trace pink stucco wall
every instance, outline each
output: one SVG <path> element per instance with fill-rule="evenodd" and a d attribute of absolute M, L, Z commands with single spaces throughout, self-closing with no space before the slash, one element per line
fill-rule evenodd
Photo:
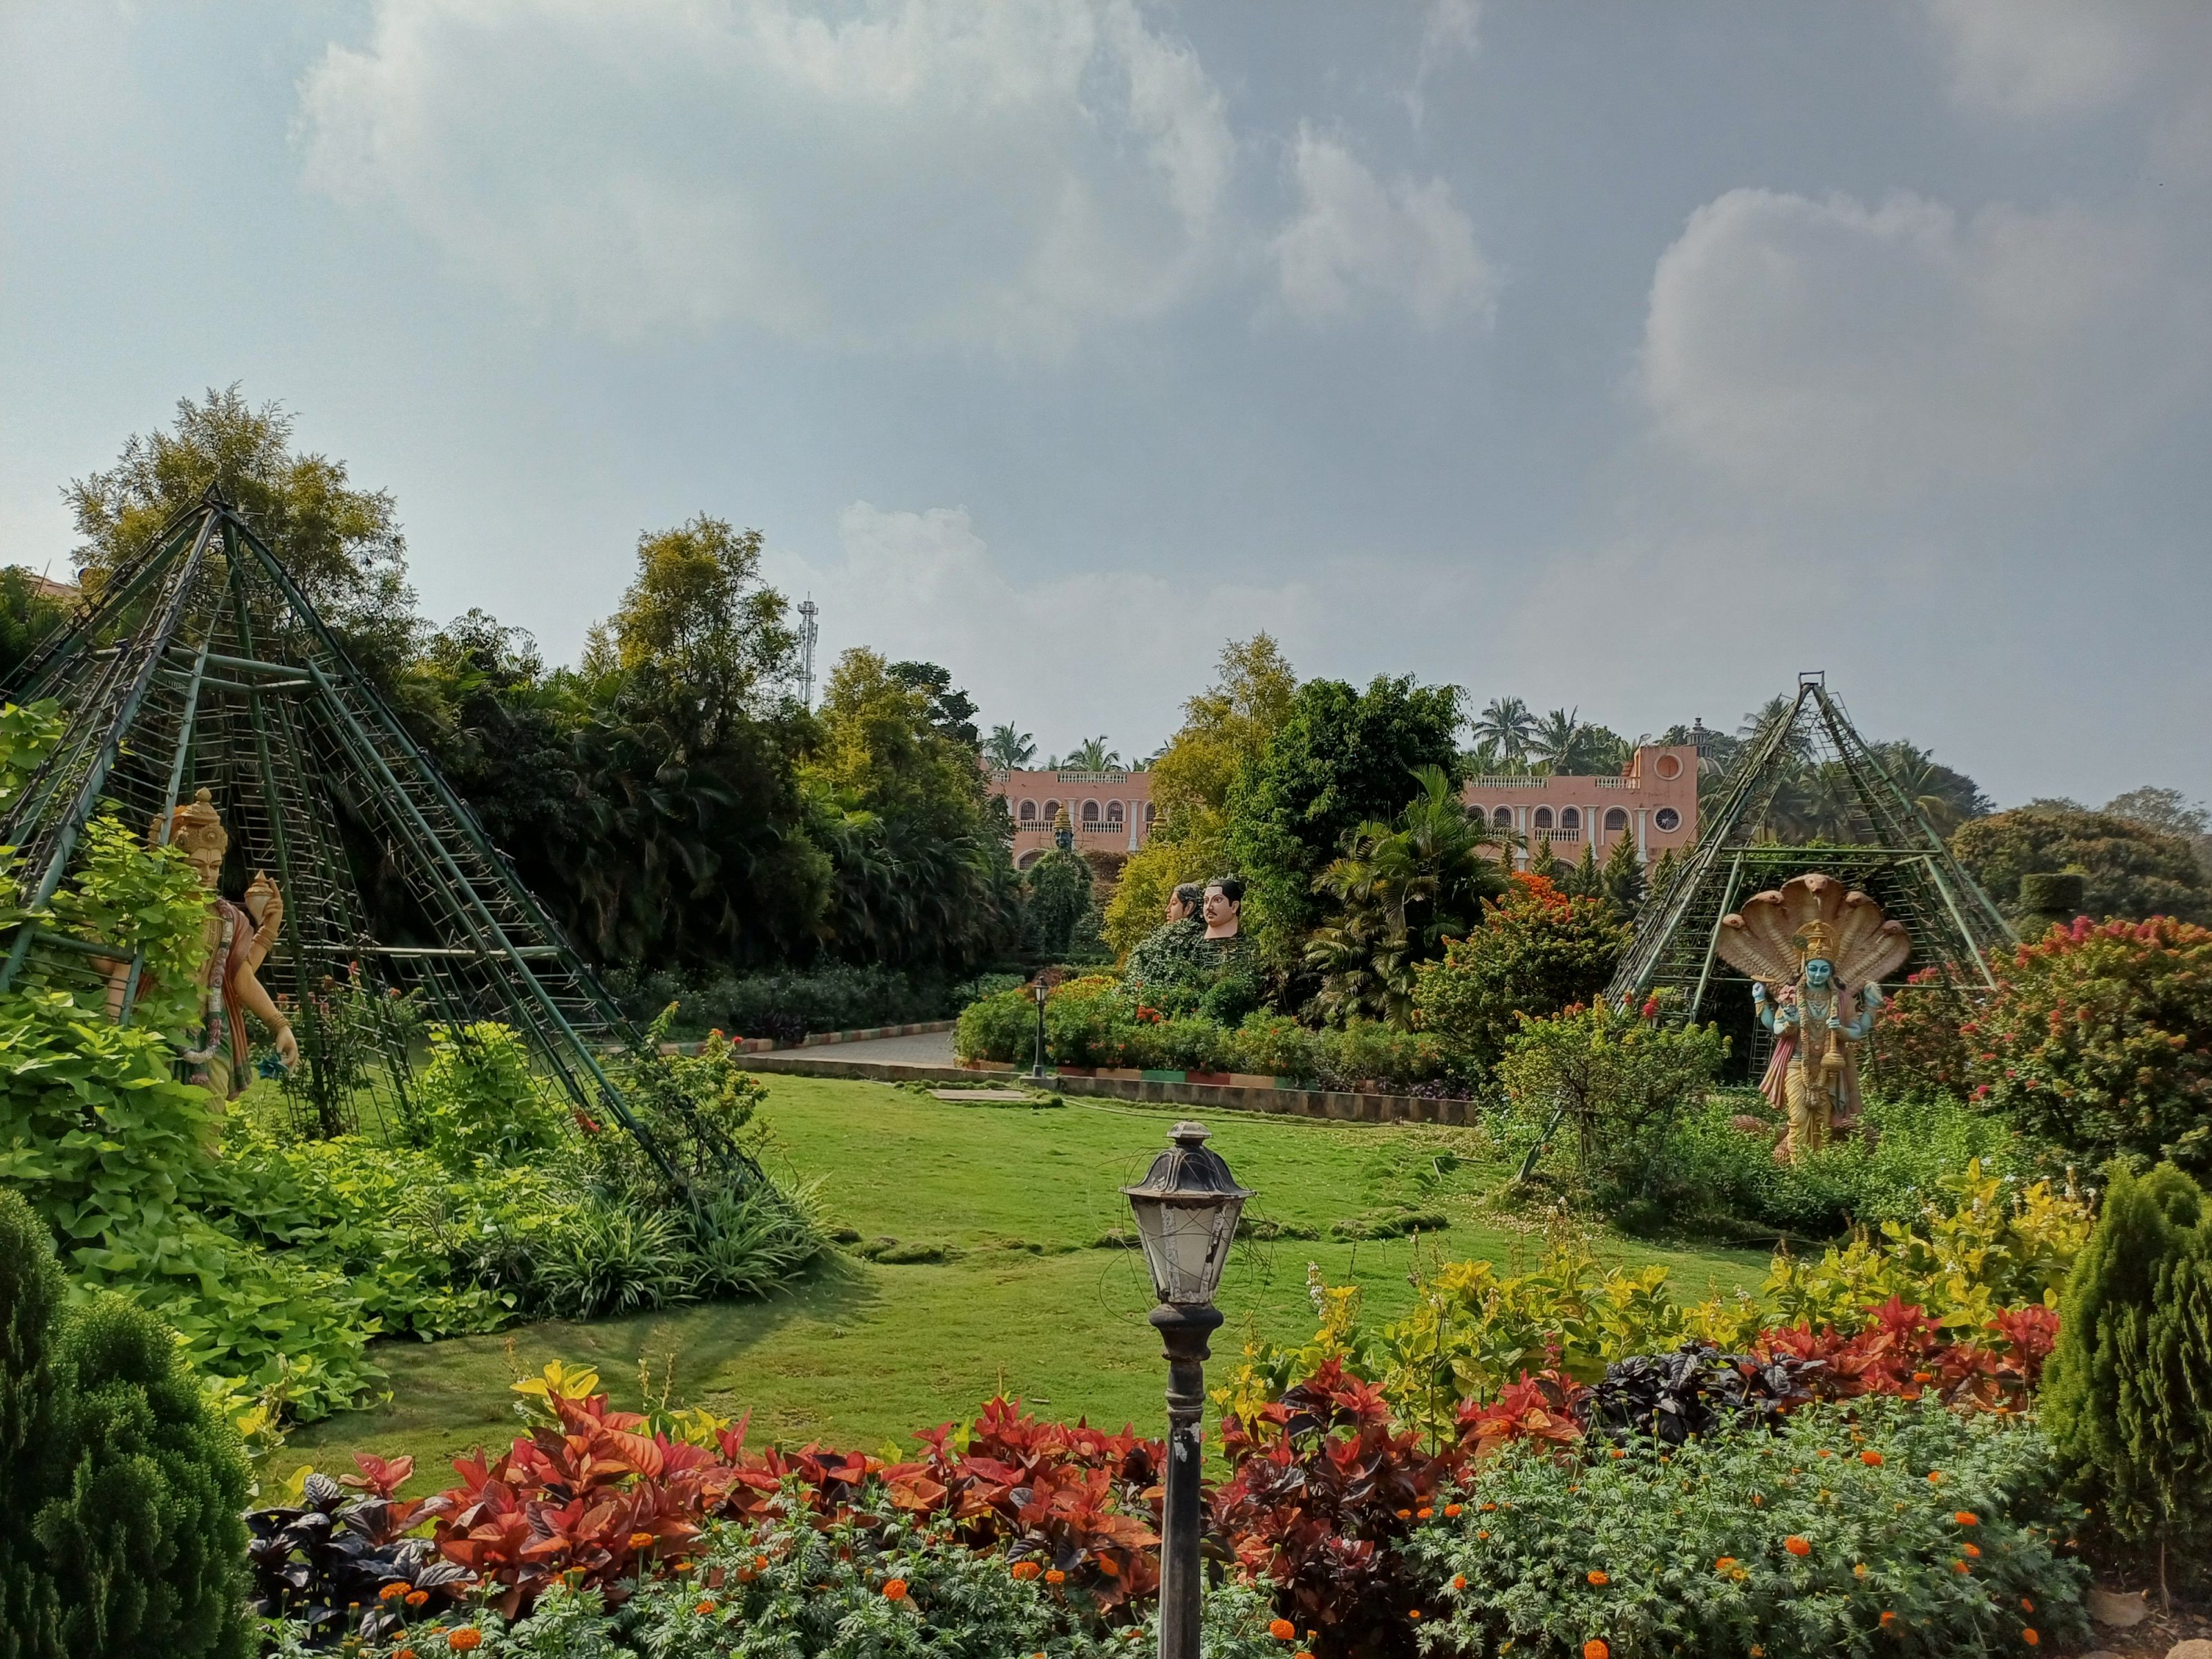
<path fill-rule="evenodd" d="M 1024 868 L 1053 846 L 1051 831 L 1059 810 L 1065 805 L 1076 835 L 1076 847 L 1127 852 L 1142 846 L 1153 823 L 1150 774 L 1145 771 L 1015 770 L 992 773 L 992 791 L 1006 798 L 1016 827 L 1012 853 L 1018 867 Z"/>
<path fill-rule="evenodd" d="M 1638 748 L 1620 776 L 1475 776 L 1466 781 L 1462 798 L 1497 824 L 1510 828 L 1530 840 L 1548 836 L 1557 858 L 1570 864 L 1579 859 L 1583 844 L 1592 844 L 1601 862 L 1621 835 L 1630 836 L 1646 863 L 1670 848 L 1681 852 L 1695 843 L 1698 828 L 1696 749 L 1688 745 L 1650 745 Z"/>

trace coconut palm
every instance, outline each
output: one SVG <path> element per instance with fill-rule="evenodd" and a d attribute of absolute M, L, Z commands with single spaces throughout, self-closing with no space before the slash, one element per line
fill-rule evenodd
<path fill-rule="evenodd" d="M 1032 734 L 1018 731 L 1012 724 L 1000 724 L 994 727 L 984 745 L 984 757 L 995 769 L 1011 770 L 1024 767 L 1037 753 Z"/>
<path fill-rule="evenodd" d="M 1097 771 L 1118 769 L 1121 763 L 1118 751 L 1108 748 L 1108 738 L 1103 734 L 1085 740 L 1061 762 L 1066 769 Z"/>
<path fill-rule="evenodd" d="M 1492 699 L 1472 724 L 1472 734 L 1478 746 L 1492 748 L 1507 763 L 1516 763 L 1524 758 L 1537 732 L 1537 722 L 1523 701 L 1517 697 L 1500 697 Z"/>
<path fill-rule="evenodd" d="M 1577 708 L 1572 710 L 1555 708 L 1536 723 L 1536 729 L 1528 744 L 1529 751 L 1537 761 L 1547 763 L 1556 771 L 1563 769 L 1573 755 L 1577 740 L 1583 730 Z"/>

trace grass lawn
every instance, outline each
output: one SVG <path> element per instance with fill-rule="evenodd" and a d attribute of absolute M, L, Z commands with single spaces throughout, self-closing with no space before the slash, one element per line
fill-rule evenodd
<path fill-rule="evenodd" d="M 1139 1253 L 1096 1243 L 1129 1218 L 1119 1187 L 1139 1179 L 1182 1109 L 1072 1099 L 1051 1110 L 945 1103 L 890 1084 L 772 1076 L 765 1117 L 775 1135 L 769 1162 L 781 1178 L 816 1181 L 830 1224 L 945 1252 L 942 1261 L 890 1266 L 840 1249 L 798 1288 L 767 1301 L 701 1305 L 586 1324 L 550 1321 L 489 1337 L 380 1344 L 376 1356 L 390 1375 L 391 1402 L 301 1428 L 273 1461 L 281 1474 L 305 1462 L 349 1468 L 351 1450 L 416 1455 L 418 1492 L 448 1484 L 447 1460 L 479 1444 L 497 1448 L 515 1431 L 508 1384 L 555 1358 L 594 1363 L 618 1405 L 635 1407 L 644 1391 L 730 1415 L 752 1411 L 755 1441 L 823 1441 L 872 1449 L 974 1410 L 994 1392 L 1019 1395 L 1043 1414 L 1163 1431 L 1164 1370 L 1146 1314 L 1152 1298 Z M 1410 1241 L 1334 1242 L 1329 1224 L 1407 1202 L 1447 1214 L 1452 1225 L 1419 1241 L 1424 1258 L 1526 1257 L 1534 1242 L 1476 1218 L 1480 1192 L 1496 1178 L 1480 1132 L 1419 1125 L 1343 1125 L 1220 1112 L 1207 1118 L 1216 1147 L 1255 1196 L 1247 1214 L 1322 1236 L 1242 1245 L 1225 1277 L 1213 1375 L 1224 1376 L 1249 1332 L 1284 1340 L 1311 1333 L 1306 1267 L 1315 1262 L 1332 1284 L 1359 1283 L 1371 1313 L 1388 1314 L 1409 1301 Z M 1667 1250 L 1623 1243 L 1623 1259 L 1668 1262 L 1681 1295 L 1758 1285 L 1767 1258 L 1739 1249 Z"/>

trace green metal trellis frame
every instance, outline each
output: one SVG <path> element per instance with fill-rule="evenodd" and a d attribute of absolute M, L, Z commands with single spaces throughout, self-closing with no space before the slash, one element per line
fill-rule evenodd
<path fill-rule="evenodd" d="M 62 707 L 63 735 L 0 815 L 0 843 L 15 848 L 27 909 L 41 911 L 64 879 L 89 818 L 112 806 L 134 828 L 167 821 L 169 808 L 209 787 L 231 834 L 236 869 L 273 866 L 287 904 L 282 936 L 260 973 L 264 985 L 292 1004 L 305 1074 L 289 1085 L 310 1100 L 319 1133 L 343 1129 L 356 1109 L 341 1004 L 362 1011 L 379 1061 L 370 1097 L 406 1115 L 412 1057 L 396 1007 L 411 999 L 450 1024 L 497 1020 L 514 1028 L 580 1115 L 611 1118 L 679 1188 L 684 1178 L 627 1103 L 606 1059 L 645 1042 L 583 957 L 344 650 L 283 563 L 241 516 L 211 489 L 87 598 L 17 671 L 9 693 L 18 702 L 52 698 Z M 29 972 L 55 982 L 87 974 L 85 944 L 41 924 L 22 923 L 0 957 L 0 989 Z M 381 866 L 383 891 L 398 897 L 408 920 L 391 939 L 372 930 L 358 860 L 362 848 Z M 747 1154 L 694 1119 L 694 1138 L 726 1171 L 758 1175 Z M 122 1016 L 135 1004 L 142 963 L 131 962 Z"/>

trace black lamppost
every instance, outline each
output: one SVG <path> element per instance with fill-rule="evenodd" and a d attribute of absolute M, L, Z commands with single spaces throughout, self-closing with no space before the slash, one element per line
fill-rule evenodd
<path fill-rule="evenodd" d="M 1045 975 L 1040 972 L 1031 987 L 1036 1018 L 1033 1068 L 1030 1075 L 1031 1080 L 1041 1083 L 1046 1079 L 1046 1006 L 1049 990 Z"/>
<path fill-rule="evenodd" d="M 1210 1355 L 1208 1337 L 1224 1321 L 1213 1301 L 1249 1191 L 1238 1186 L 1224 1160 L 1204 1146 L 1209 1133 L 1199 1123 L 1183 1121 L 1170 1130 L 1171 1148 L 1158 1156 L 1144 1183 L 1126 1188 L 1158 1302 L 1148 1318 L 1160 1330 L 1169 1365 L 1167 1445 L 1159 1614 L 1159 1659 L 1200 1659 L 1200 1540 L 1199 1504 L 1202 1452 L 1203 1363 Z"/>

